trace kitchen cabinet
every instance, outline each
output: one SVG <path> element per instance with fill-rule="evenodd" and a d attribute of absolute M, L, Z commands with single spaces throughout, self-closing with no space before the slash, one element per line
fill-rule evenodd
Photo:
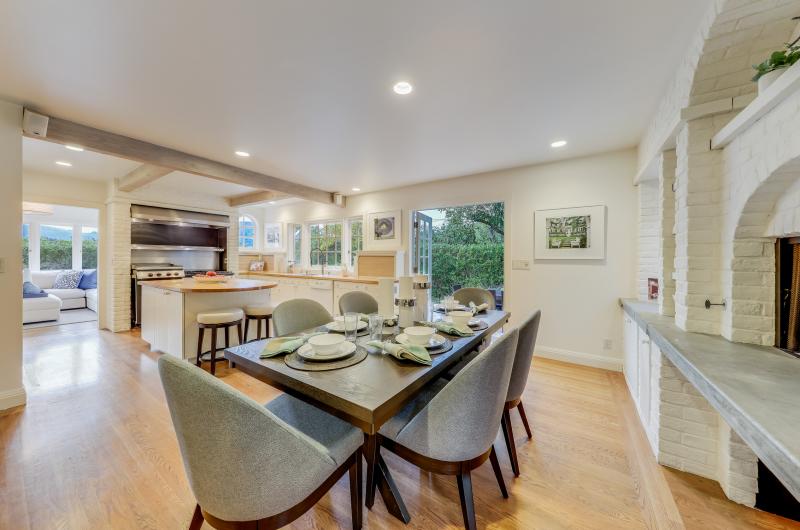
<path fill-rule="evenodd" d="M 641 422 L 654 453 L 657 455 L 660 390 L 657 383 L 659 374 L 652 373 L 660 370 L 661 358 L 661 352 L 657 345 L 652 342 L 645 329 L 641 328 L 633 318 L 624 312 L 623 323 L 623 335 L 624 349 L 623 370 L 625 379 Z"/>
<path fill-rule="evenodd" d="M 294 297 L 298 298 L 302 298 L 314 300 L 321 304 L 329 313 L 333 313 L 333 280 L 318 280 L 310 279 L 308 280 L 300 280 L 295 287 Z"/>
<path fill-rule="evenodd" d="M 625 312 L 624 317 L 623 343 L 624 347 L 623 372 L 630 392 L 635 401 L 638 401 L 638 380 L 639 376 L 638 361 L 638 326 L 634 319 Z"/>
<path fill-rule="evenodd" d="M 150 344 L 152 350 L 161 352 L 183 358 L 183 295 L 181 293 L 142 286 L 142 307 L 149 310 L 142 312 L 142 339 Z"/>

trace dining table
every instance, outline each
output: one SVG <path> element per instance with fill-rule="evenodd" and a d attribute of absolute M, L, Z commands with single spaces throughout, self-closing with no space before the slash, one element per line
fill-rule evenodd
<path fill-rule="evenodd" d="M 372 508 L 374 502 L 373 483 L 377 487 L 389 512 L 407 524 L 410 520 L 410 516 L 389 470 L 380 454 L 377 434 L 380 428 L 431 383 L 441 377 L 467 354 L 487 343 L 495 333 L 505 325 L 510 317 L 510 313 L 499 310 L 489 310 L 474 316 L 487 324 L 485 328 L 467 337 L 444 336 L 452 342 L 452 349 L 437 355 L 431 355 L 431 366 L 398 359 L 375 348 L 367 347 L 368 354 L 363 361 L 348 367 L 326 371 L 310 371 L 290 368 L 281 356 L 266 358 L 260 357 L 269 339 L 255 341 L 225 349 L 225 357 L 245 373 L 296 398 L 322 409 L 362 430 L 365 438 L 364 455 L 367 465 L 365 506 Z M 401 332 L 400 327 L 384 328 L 384 340 L 389 340 Z M 359 345 L 365 345 L 370 340 L 368 336 L 356 339 Z M 325 328 L 306 329 L 303 333 L 311 333 Z M 435 315 L 435 319 L 441 319 L 445 315 Z"/>

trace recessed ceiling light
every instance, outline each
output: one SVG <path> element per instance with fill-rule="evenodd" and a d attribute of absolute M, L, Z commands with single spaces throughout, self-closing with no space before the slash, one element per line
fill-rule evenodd
<path fill-rule="evenodd" d="M 400 81 L 393 86 L 393 90 L 396 94 L 401 95 L 407 95 L 413 91 L 413 86 L 409 82 L 405 81 Z"/>
<path fill-rule="evenodd" d="M 249 153 L 245 151 L 235 151 L 235 153 L 237 156 L 245 158 L 250 157 L 250 153 Z"/>
<path fill-rule="evenodd" d="M 85 150 L 82 147 L 73 145 L 66 145 L 65 147 L 70 150 L 79 152 L 83 152 Z"/>
<path fill-rule="evenodd" d="M 551 143 L 551 147 L 555 148 L 559 148 L 564 146 L 567 145 L 567 141 L 563 140 L 559 140 Z"/>
<path fill-rule="evenodd" d="M 358 187 L 354 187 L 353 186 L 352 191 L 357 192 L 361 191 L 362 190 Z"/>
<path fill-rule="evenodd" d="M 73 165 L 69 162 L 65 161 L 56 161 L 55 163 L 58 165 L 66 167 L 70 167 Z"/>

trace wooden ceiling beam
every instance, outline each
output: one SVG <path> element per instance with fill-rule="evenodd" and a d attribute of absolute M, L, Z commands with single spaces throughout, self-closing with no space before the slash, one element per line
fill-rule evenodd
<path fill-rule="evenodd" d="M 163 177 L 168 174 L 173 172 L 171 168 L 166 168 L 149 164 L 144 164 L 134 169 L 124 176 L 119 179 L 118 184 L 118 190 L 125 192 L 131 192 L 155 181 Z"/>
<path fill-rule="evenodd" d="M 227 201 L 230 207 L 237 207 L 283 199 L 288 197 L 287 195 L 265 190 L 261 190 L 228 197 Z"/>
<path fill-rule="evenodd" d="M 48 117 L 45 136 L 25 133 L 31 137 L 66 145 L 78 145 L 89 150 L 175 171 L 179 171 L 262 190 L 268 190 L 327 204 L 334 204 L 333 193 L 286 180 L 186 153 L 158 145 L 97 129 L 59 118 Z"/>

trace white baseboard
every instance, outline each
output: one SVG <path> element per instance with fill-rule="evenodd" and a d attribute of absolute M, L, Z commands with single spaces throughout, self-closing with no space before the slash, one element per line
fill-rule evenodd
<path fill-rule="evenodd" d="M 579 352 L 544 346 L 537 346 L 534 353 L 535 356 L 577 364 L 615 371 L 622 371 L 622 359 L 615 357 Z"/>
<path fill-rule="evenodd" d="M 0 411 L 26 404 L 26 394 L 25 390 L 22 386 L 21 388 L 2 392 L 0 392 Z"/>

